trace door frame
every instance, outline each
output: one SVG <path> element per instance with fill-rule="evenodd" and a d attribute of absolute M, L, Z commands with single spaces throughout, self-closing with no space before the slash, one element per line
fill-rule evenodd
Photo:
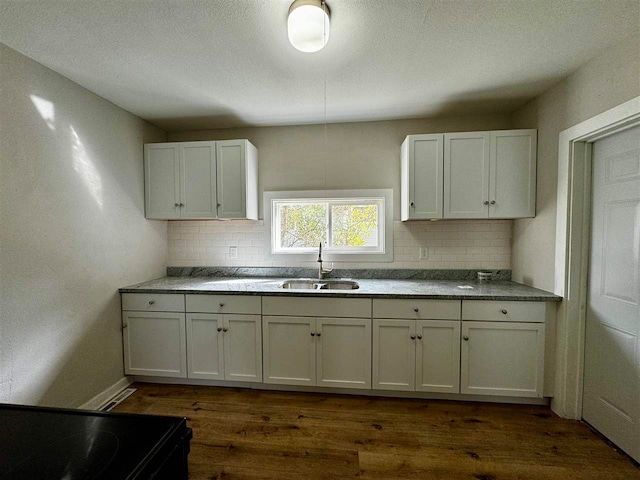
<path fill-rule="evenodd" d="M 590 229 L 591 203 L 591 144 L 601 138 L 640 125 L 640 95 L 628 101 L 561 132 L 559 138 L 554 292 L 564 298 L 558 308 L 557 321 L 555 387 L 551 405 L 552 411 L 565 418 L 582 419 L 584 359 Z"/>

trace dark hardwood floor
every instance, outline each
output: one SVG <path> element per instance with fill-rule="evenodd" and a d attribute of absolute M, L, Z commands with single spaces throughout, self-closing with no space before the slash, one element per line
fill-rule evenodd
<path fill-rule="evenodd" d="M 113 411 L 185 416 L 194 433 L 189 460 L 191 480 L 231 479 L 412 479 L 464 479 L 487 480 L 520 479 L 560 480 L 577 479 L 609 480 L 616 479 L 640 479 L 640 470 L 582 423 L 557 417 L 547 407 L 353 396 L 265 391 L 230 388 L 136 384 L 137 392 Z"/>

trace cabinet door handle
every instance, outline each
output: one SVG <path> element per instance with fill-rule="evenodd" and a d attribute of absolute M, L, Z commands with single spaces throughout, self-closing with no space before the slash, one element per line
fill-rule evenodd
<path fill-rule="evenodd" d="M 181 205 L 179 203 L 175 203 L 174 206 L 174 207 L 178 207 Z"/>
<path fill-rule="evenodd" d="M 464 337 L 463 335 L 463 339 L 466 341 L 470 340 L 469 339 L 469 337 L 465 335 Z"/>
<path fill-rule="evenodd" d="M 179 204 L 180 207 L 184 207 L 186 205 L 182 203 Z"/>
<path fill-rule="evenodd" d="M 155 303 L 155 301 L 153 300 L 151 300 L 147 303 L 150 305 L 156 304 Z"/>
<path fill-rule="evenodd" d="M 316 332 L 316 336 L 319 337 L 321 336 L 321 332 Z"/>
<path fill-rule="evenodd" d="M 414 207 L 414 202 L 411 202 L 410 205 L 412 207 Z"/>
<path fill-rule="evenodd" d="M 419 312 L 419 308 L 414 308 L 414 312 L 418 313 Z"/>
<path fill-rule="evenodd" d="M 410 335 L 410 338 L 413 340 L 417 339 L 416 338 L 416 336 L 414 335 Z"/>
<path fill-rule="evenodd" d="M 484 201 L 483 203 L 484 205 L 488 205 L 489 203 L 489 201 Z"/>
<path fill-rule="evenodd" d="M 310 334 L 313 338 L 315 336 L 315 332 L 311 332 Z"/>
<path fill-rule="evenodd" d="M 127 324 L 123 324 L 122 328 L 123 330 L 127 328 L 129 326 Z"/>
<path fill-rule="evenodd" d="M 417 339 L 420 340 L 422 339 L 422 335 L 417 335 Z"/>
<path fill-rule="evenodd" d="M 223 328 L 223 332 L 227 332 L 228 330 L 228 328 Z"/>
<path fill-rule="evenodd" d="M 222 327 L 218 327 L 217 330 L 219 332 L 221 332 L 223 330 Z"/>
<path fill-rule="evenodd" d="M 501 312 L 501 313 L 505 315 L 509 312 L 505 309 L 502 309 Z"/>
<path fill-rule="evenodd" d="M 491 205 L 495 205 L 496 203 L 495 199 L 494 201 L 493 199 L 490 203 Z"/>
<path fill-rule="evenodd" d="M 217 203 L 217 206 L 218 208 L 222 206 L 222 204 L 221 203 Z"/>

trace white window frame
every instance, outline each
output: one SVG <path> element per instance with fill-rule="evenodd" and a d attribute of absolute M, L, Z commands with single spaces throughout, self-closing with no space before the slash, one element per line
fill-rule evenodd
<path fill-rule="evenodd" d="M 275 250 L 275 236 L 277 232 L 272 222 L 276 214 L 277 202 L 282 200 L 321 201 L 336 201 L 342 203 L 359 203 L 363 200 L 380 201 L 380 207 L 378 221 L 378 231 L 379 247 L 365 247 L 368 251 L 356 252 L 323 247 L 323 260 L 328 261 L 357 263 L 386 262 L 393 262 L 393 189 L 368 189 L 366 190 L 329 190 L 307 191 L 271 191 L 263 193 L 264 222 L 268 232 L 265 240 L 266 257 L 271 261 L 313 262 L 317 260 L 317 248 L 311 249 L 306 249 L 296 252 L 290 250 L 285 252 Z"/>

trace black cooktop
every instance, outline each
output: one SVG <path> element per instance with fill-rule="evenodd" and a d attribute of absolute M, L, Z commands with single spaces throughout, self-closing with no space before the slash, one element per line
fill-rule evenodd
<path fill-rule="evenodd" d="M 12 405 L 0 405 L 0 480 L 7 480 L 109 480 L 155 478 L 187 479 L 186 462 L 191 434 L 184 418 L 147 415 L 119 414 L 88 411 L 33 407 Z"/>

